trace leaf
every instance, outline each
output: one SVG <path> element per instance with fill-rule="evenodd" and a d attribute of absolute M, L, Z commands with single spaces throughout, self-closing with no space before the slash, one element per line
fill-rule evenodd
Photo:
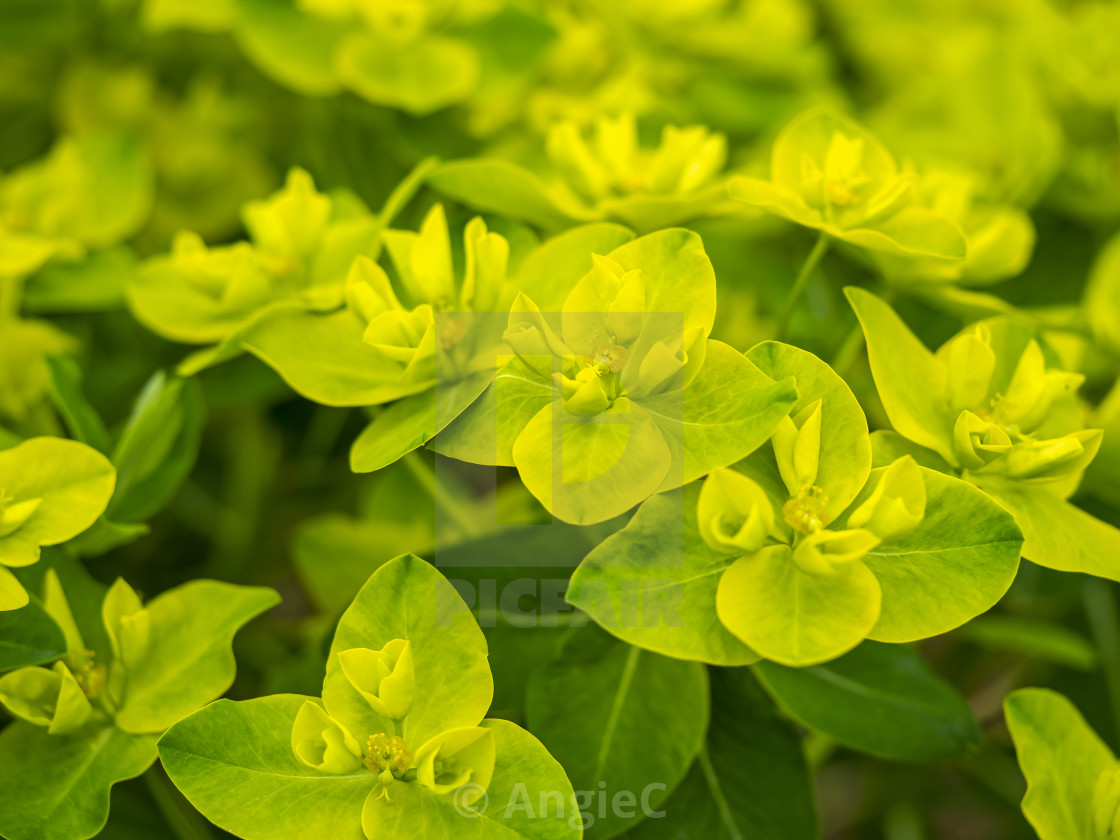
<path fill-rule="evenodd" d="M 940 395 L 945 393 L 947 373 L 945 367 L 908 328 L 887 303 L 870 293 L 850 286 L 845 292 L 861 324 L 867 344 L 869 360 L 877 389 L 894 429 L 910 440 L 936 452 L 950 462 L 955 462 L 950 444 L 951 428 L 939 405 Z"/>
<path fill-rule="evenodd" d="M 765 661 L 754 665 L 755 671 L 768 691 L 790 715 L 804 725 L 826 734 L 849 747 L 887 759 L 910 761 L 929 761 L 961 755 L 979 744 L 979 728 L 965 700 L 947 683 L 931 674 L 917 655 L 906 647 L 866 642 L 845 656 L 826 664 L 796 670 Z"/>
<path fill-rule="evenodd" d="M 9 840 L 74 840 L 91 837 L 98 833 L 108 818 L 111 788 L 115 783 L 141 775 L 156 759 L 156 737 L 152 735 L 130 735 L 110 726 L 88 733 L 69 735 L 50 735 L 45 728 L 21 722 L 8 725 L 0 734 L 0 784 L 6 806 L 0 810 L 0 834 Z"/>
<path fill-rule="evenodd" d="M 793 377 L 797 390 L 797 401 L 790 409 L 790 415 L 796 415 L 816 400 L 822 400 L 820 451 L 815 484 L 823 488 L 829 500 L 829 509 L 835 512 L 843 511 L 859 493 L 866 481 L 871 468 L 871 445 L 865 416 L 851 389 L 829 366 L 812 354 L 792 346 L 768 340 L 757 345 L 747 352 L 747 357 L 763 373 L 775 381 Z"/>
<path fill-rule="evenodd" d="M 68 356 L 54 355 L 45 358 L 50 372 L 50 399 L 70 433 L 79 441 L 103 453 L 107 453 L 109 449 L 109 435 L 101 418 L 86 399 L 81 389 L 82 373 L 76 362 Z"/>
<path fill-rule="evenodd" d="M 609 795 L 626 790 L 639 797 L 649 790 L 648 804 L 656 810 L 684 776 L 703 743 L 707 727 L 708 691 L 707 676 L 702 665 L 670 659 L 621 643 L 594 627 L 571 633 L 558 657 L 533 674 L 528 684 L 526 706 L 527 724 L 564 768 L 577 791 L 600 791 L 603 782 Z M 612 837 L 644 817 L 639 809 L 628 818 L 613 809 L 589 827 L 588 837 Z"/>
<path fill-rule="evenodd" d="M 832 574 L 811 574 L 801 570 L 793 560 L 789 546 L 775 545 L 738 559 L 727 570 L 719 582 L 716 604 L 720 621 L 745 644 L 764 658 L 792 666 L 805 666 L 833 659 L 858 645 L 873 627 L 880 614 L 881 591 L 874 575 L 858 560 L 838 566 Z"/>
<path fill-rule="evenodd" d="M 513 163 L 495 159 L 469 159 L 443 164 L 428 177 L 427 182 L 432 188 L 479 211 L 492 212 L 524 220 L 547 230 L 563 229 L 577 221 L 568 215 L 568 208 L 562 210 L 555 204 L 546 185 L 533 173 Z"/>
<path fill-rule="evenodd" d="M 466 43 L 432 34 L 404 45 L 361 31 L 344 39 L 334 57 L 335 72 L 340 82 L 363 98 L 373 103 L 401 109 L 412 114 L 424 115 L 461 101 L 474 93 L 481 71 L 477 54 Z"/>
<path fill-rule="evenodd" d="M 656 492 L 671 462 L 670 451 L 656 424 L 639 404 L 621 397 L 606 411 L 592 417 L 567 414 L 560 399 L 545 406 L 529 421 L 513 445 L 513 457 L 525 487 L 557 518 L 574 524 L 587 525 L 605 521 L 625 512 Z"/>
<path fill-rule="evenodd" d="M 766 442 L 783 417 L 787 415 L 798 395 L 791 379 L 775 382 L 763 374 L 742 354 L 722 342 L 709 339 L 704 363 L 697 377 L 682 391 L 645 399 L 640 404 L 654 419 L 668 443 L 674 460 L 658 489 L 665 491 L 689 483 L 715 469 L 728 466 L 742 459 Z"/>
<path fill-rule="evenodd" d="M 745 840 L 756 837 L 771 840 L 811 840 L 819 835 L 811 777 L 799 736 L 788 722 L 779 718 L 772 703 L 748 669 L 711 669 L 712 711 L 706 745 L 681 784 L 663 806 L 664 815 L 645 820 L 626 835 L 633 840 L 677 840 L 696 837 L 706 840 Z"/>
<path fill-rule="evenodd" d="M 0 451 L 0 475 L 4 476 L 3 490 L 16 501 L 42 499 L 36 509 L 20 527 L 0 540 L 0 563 L 12 566 L 28 565 L 39 559 L 40 547 L 58 544 L 77 535 L 93 524 L 105 509 L 113 492 L 116 476 L 112 464 L 97 451 L 79 442 L 56 438 L 36 437 L 25 441 L 10 449 Z"/>
<path fill-rule="evenodd" d="M 882 613 L 868 637 L 883 642 L 908 642 L 946 633 L 993 607 L 1013 583 L 1018 570 L 1022 536 L 1013 518 L 996 503 L 963 480 L 920 467 L 927 494 L 925 517 L 914 530 L 874 548 L 862 559 L 878 581 L 882 591 Z M 871 481 L 852 508 L 869 496 L 873 485 Z M 880 467 L 873 474 L 873 478 L 885 469 Z"/>
<path fill-rule="evenodd" d="M 37 600 L 32 599 L 26 606 L 14 610 L 0 611 L 0 671 L 49 662 L 67 653 L 66 639 L 61 629 Z"/>
<path fill-rule="evenodd" d="M 567 601 L 585 612 L 612 635 L 641 648 L 669 656 L 722 665 L 742 665 L 757 661 L 757 656 L 722 625 L 715 612 L 718 582 L 735 557 L 713 551 L 700 537 L 695 516 L 700 485 L 696 482 L 681 489 L 653 496 L 641 506 L 625 528 L 593 548 L 572 576 Z"/>
<path fill-rule="evenodd" d="M 333 616 L 340 615 L 373 572 L 387 561 L 411 550 L 425 554 L 433 545 L 432 525 L 402 522 L 393 519 L 365 521 L 337 514 L 326 514 L 301 521 L 293 541 L 293 561 L 302 585 L 313 602 L 319 609 Z"/>
<path fill-rule="evenodd" d="M 515 466 L 513 448 L 518 436 L 536 414 L 551 403 L 554 397 L 553 385 L 527 366 L 521 359 L 514 357 L 498 374 L 477 399 L 430 442 L 430 448 L 442 455 L 471 463 L 492 466 Z"/>
<path fill-rule="evenodd" d="M 128 278 L 136 271 L 136 257 L 127 246 L 119 246 L 87 255 L 84 259 L 74 262 L 58 260 L 51 261 L 29 279 L 24 292 L 24 303 L 30 312 L 96 312 L 122 308 L 125 303 Z"/>
<path fill-rule="evenodd" d="M 488 664 L 485 638 L 461 597 L 441 573 L 422 559 L 406 554 L 381 566 L 358 593 L 339 622 L 330 652 L 323 690 L 324 703 L 329 713 L 355 732 L 369 735 L 390 730 L 342 673 L 338 653 L 355 648 L 379 650 L 395 638 L 410 641 L 415 677 L 415 700 L 400 732 L 409 744 L 417 747 L 431 737 L 452 728 L 475 726 L 487 713 L 493 694 L 493 682 Z"/>
<path fill-rule="evenodd" d="M 592 268 L 592 255 L 606 255 L 635 238 L 634 234 L 625 227 L 607 223 L 595 223 L 580 226 L 551 237 L 528 254 L 518 270 L 514 283 L 518 290 L 532 300 L 544 313 L 559 312 L 572 289 Z"/>
<path fill-rule="evenodd" d="M 315 16 L 301 13 L 292 6 L 272 0 L 237 0 L 239 19 L 235 32 L 238 42 L 249 58 L 275 79 L 306 96 L 328 96 L 336 93 L 341 89 L 334 72 L 333 57 L 346 27 Z"/>
<path fill-rule="evenodd" d="M 958 635 L 988 649 L 1018 653 L 1035 661 L 1049 662 L 1084 671 L 1092 671 L 1098 664 L 1097 650 L 1086 638 L 1071 629 L 1047 622 L 1009 616 L 993 615 L 983 615 L 959 628 Z"/>
<path fill-rule="evenodd" d="M 107 512 L 112 518 L 129 522 L 149 518 L 170 502 L 194 467 L 201 443 L 205 414 L 201 387 L 197 381 L 167 376 L 158 371 L 147 383 L 118 439 L 111 457 L 118 470 L 118 485 Z"/>
<path fill-rule="evenodd" d="M 315 770 L 298 761 L 291 747 L 292 729 L 298 710 L 308 698 L 295 695 L 276 695 L 240 702 L 222 699 L 181 720 L 166 732 L 158 743 L 160 760 L 174 784 L 205 817 L 223 829 L 248 840 L 289 840 L 294 837 L 339 840 L 365 840 L 361 825 L 362 805 L 377 779 L 364 768 L 349 776 L 330 776 Z"/>
<path fill-rule="evenodd" d="M 1042 840 L 1094 840 L 1098 837 L 1094 825 L 1094 792 L 1101 774 L 1115 765 L 1116 760 L 1109 749 L 1089 726 L 1079 712 L 1065 697 L 1047 689 L 1025 688 L 1014 692 L 1003 701 L 1006 719 L 1028 787 L 1022 803 L 1023 812 Z"/>
<path fill-rule="evenodd" d="M 384 355 L 377 349 L 363 341 L 363 326 L 348 309 L 325 315 L 284 309 L 257 321 L 245 331 L 241 343 L 244 348 L 273 368 L 296 391 L 306 398 L 327 406 L 356 406 L 373 405 L 391 401 L 432 387 L 430 380 L 404 384 L 399 367 L 387 365 Z"/>
<path fill-rule="evenodd" d="M 1043 484 L 1002 480 L 996 477 L 976 476 L 976 485 L 1012 513 L 1024 536 L 1022 555 L 1033 562 L 1046 567 L 1068 572 L 1080 572 L 1120 582 L 1120 530 L 1094 517 L 1052 492 Z"/>
<path fill-rule="evenodd" d="M 441 432 L 475 401 L 489 386 L 493 378 L 491 374 L 483 372 L 456 382 L 438 383 L 432 391 L 401 399 L 380 412 L 355 441 L 350 451 L 350 470 L 359 473 L 372 472 L 390 465 L 405 455 L 426 443 Z"/>
<path fill-rule="evenodd" d="M 145 654 L 136 667 L 128 671 L 123 704 L 116 717 L 117 726 L 130 733 L 161 732 L 174 723 L 224 693 L 233 682 L 236 666 L 231 647 L 233 636 L 241 626 L 280 601 L 278 594 L 268 588 L 239 586 L 197 579 L 158 596 L 145 606 L 150 618 L 149 642 Z"/>

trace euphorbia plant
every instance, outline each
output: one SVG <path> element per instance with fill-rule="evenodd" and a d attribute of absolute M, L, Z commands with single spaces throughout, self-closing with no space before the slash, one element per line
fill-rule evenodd
<path fill-rule="evenodd" d="M 601 522 L 621 514 L 654 493 L 679 486 L 742 457 L 763 443 L 793 402 L 792 381 L 774 382 L 731 347 L 709 338 L 715 314 L 715 277 L 699 238 L 690 232 L 673 229 L 641 237 L 593 260 L 591 268 L 572 288 L 559 313 L 544 311 L 523 292 L 514 303 L 504 339 L 516 354 L 496 380 L 494 388 L 459 418 L 434 444 L 437 451 L 479 464 L 516 465 L 526 487 L 558 518 L 580 524 Z"/>
<path fill-rule="evenodd" d="M 365 836 L 371 840 L 419 837 L 577 838 L 583 835 L 578 819 L 571 823 L 574 801 L 571 785 L 560 766 L 531 734 L 509 721 L 484 719 L 494 693 L 485 637 L 459 595 L 434 567 L 417 557 L 406 555 L 387 562 L 370 578 L 340 620 L 330 650 L 321 699 L 280 694 L 242 702 L 220 701 L 181 721 L 159 740 L 160 758 L 174 782 L 204 815 L 239 837 L 254 840 L 298 836 L 306 839 Z M 545 814 L 509 808 L 523 796 L 535 804 L 543 793 L 554 803 Z M 300 808 L 287 807 L 293 796 L 299 798 Z"/>
<path fill-rule="evenodd" d="M 835 658 L 867 638 L 888 642 L 908 642 L 946 632 L 990 608 L 1014 580 L 1022 537 L 1012 517 L 974 488 L 902 457 L 887 466 L 871 470 L 871 445 L 862 411 L 844 382 L 810 353 L 769 341 L 752 349 L 746 356 L 772 378 L 793 376 L 799 384 L 798 400 L 766 446 L 728 470 L 716 470 L 704 480 L 645 502 L 628 526 L 590 553 L 573 577 L 569 600 L 621 639 L 661 653 L 718 664 L 742 664 L 761 658 L 802 667 Z"/>
<path fill-rule="evenodd" d="M 145 772 L 156 759 L 156 742 L 164 729 L 222 694 L 233 681 L 235 666 L 230 646 L 234 633 L 252 618 L 277 603 L 278 595 L 269 589 L 198 580 L 163 593 L 145 605 L 135 591 L 121 578 L 106 590 L 79 572 L 67 572 L 65 580 L 51 567 L 42 578 L 42 603 L 65 637 L 66 653 L 51 665 L 21 667 L 0 676 L 0 703 L 17 721 L 0 732 L 0 778 L 6 803 L 0 818 L 0 833 L 10 840 L 79 840 L 97 835 L 108 817 L 111 786 Z M 103 594 L 100 611 L 92 612 L 86 599 Z"/>
<path fill-rule="evenodd" d="M 1113 549 L 1120 539 L 1118 530 L 1067 501 L 1101 444 L 1101 430 L 1086 429 L 1075 393 L 1085 377 L 1063 369 L 1054 353 L 1034 330 L 1005 318 L 992 319 L 966 329 L 932 354 L 885 302 L 865 290 L 848 289 L 848 296 L 863 326 L 874 382 L 896 433 L 877 433 L 877 448 L 884 459 L 911 450 L 921 463 L 974 484 L 1014 514 L 1025 536 L 1023 556 L 1043 566 L 1119 579 L 1120 567 Z"/>

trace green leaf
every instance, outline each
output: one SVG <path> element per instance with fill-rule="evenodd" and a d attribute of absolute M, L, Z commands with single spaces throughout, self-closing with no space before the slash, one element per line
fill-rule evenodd
<path fill-rule="evenodd" d="M 570 523 L 587 525 L 605 521 L 626 512 L 656 492 L 672 461 L 670 450 L 657 425 L 638 403 L 620 397 L 607 411 L 591 417 L 568 414 L 559 400 L 544 406 L 529 422 L 513 444 L 513 458 L 525 486 L 555 517 Z"/>
<path fill-rule="evenodd" d="M 122 246 L 91 254 L 77 262 L 57 260 L 48 263 L 28 280 L 24 293 L 24 303 L 30 312 L 96 312 L 122 308 L 126 300 L 127 282 L 136 269 L 136 257 L 128 247 Z"/>
<path fill-rule="evenodd" d="M 1067 699 L 1049 689 L 1027 688 L 1013 692 L 1004 702 L 1006 719 L 1028 787 L 1022 806 L 1023 812 L 1042 840 L 1095 840 L 1099 837 L 1094 826 L 1094 793 L 1101 774 L 1115 766 L 1116 760 L 1110 750 L 1092 730 L 1078 711 Z"/>
<path fill-rule="evenodd" d="M 858 645 L 867 635 L 880 615 L 881 591 L 874 575 L 858 560 L 836 566 L 831 574 L 809 574 L 794 563 L 789 546 L 775 545 L 738 559 L 727 570 L 719 582 L 716 604 L 720 621 L 743 642 L 764 658 L 792 666 L 805 666 L 833 659 Z"/>
<path fill-rule="evenodd" d="M 565 301 L 573 288 L 592 267 L 591 255 L 608 255 L 634 238 L 634 234 L 626 228 L 610 223 L 595 223 L 577 227 L 548 239 L 528 255 L 518 270 L 514 282 L 518 290 L 530 298 L 544 313 L 561 311 Z"/>
<path fill-rule="evenodd" d="M 293 561 L 301 582 L 314 604 L 321 610 L 333 616 L 340 615 L 373 572 L 387 561 L 409 551 L 425 553 L 434 545 L 431 524 L 400 522 L 395 519 L 357 520 L 338 514 L 326 514 L 301 521 L 293 541 Z"/>
<path fill-rule="evenodd" d="M 149 518 L 170 502 L 194 467 L 201 443 L 205 414 L 201 387 L 197 381 L 167 376 L 158 371 L 149 381 L 137 401 L 112 453 L 112 459 L 118 470 L 118 485 L 107 512 L 112 518 L 129 522 Z"/>
<path fill-rule="evenodd" d="M 82 373 L 76 362 L 68 356 L 55 355 L 45 358 L 51 375 L 50 388 L 51 402 L 62 418 L 67 428 L 75 438 L 102 453 L 109 452 L 109 435 L 101 418 L 88 402 L 81 390 Z"/>
<path fill-rule="evenodd" d="M 553 385 L 538 374 L 519 358 L 514 357 L 498 374 L 477 399 L 430 442 L 430 448 L 442 455 L 471 463 L 492 466 L 514 467 L 513 448 L 518 436 L 535 415 L 551 404 L 554 397 Z"/>
<path fill-rule="evenodd" d="M 919 468 L 926 487 L 926 515 L 914 530 L 877 546 L 862 559 L 882 588 L 882 610 L 878 621 L 868 637 L 883 642 L 909 642 L 945 633 L 987 611 L 998 602 L 1014 581 L 1018 569 L 1022 535 L 1013 518 L 995 502 L 963 480 L 924 468 Z M 856 506 L 871 494 L 872 482 L 852 505 Z M 873 478 L 886 469 L 878 468 Z"/>
<path fill-rule="evenodd" d="M 569 213 L 569 208 L 561 209 L 556 205 L 547 187 L 535 174 L 513 163 L 495 159 L 469 159 L 443 164 L 428 177 L 427 182 L 432 188 L 479 211 L 492 212 L 524 220 L 547 230 L 566 228 L 576 221 Z"/>
<path fill-rule="evenodd" d="M 332 406 L 360 406 L 384 403 L 428 389 L 432 381 L 403 382 L 399 368 L 387 366 L 383 353 L 363 340 L 364 327 L 351 311 L 345 310 L 326 315 L 284 309 L 257 321 L 244 332 L 241 345 L 274 369 L 299 394 L 321 404 Z"/>
<path fill-rule="evenodd" d="M 749 669 L 710 669 L 712 700 L 711 719 L 706 745 L 687 776 L 663 806 L 664 815 L 643 821 L 626 835 L 633 840 L 677 840 L 696 837 L 706 840 L 744 840 L 755 837 L 770 840 L 811 840 L 819 835 L 811 777 L 799 736 L 790 724 L 779 717 L 773 705 Z"/>
<path fill-rule="evenodd" d="M 0 611 L 0 671 L 49 662 L 67 653 L 67 642 L 62 630 L 38 601 L 33 599 L 25 606 L 17 610 Z"/>
<path fill-rule="evenodd" d="M 929 761 L 961 755 L 979 744 L 978 726 L 965 700 L 947 683 L 932 675 L 914 652 L 905 647 L 866 642 L 844 657 L 822 665 L 797 670 L 765 661 L 754 666 L 757 675 L 778 703 L 799 722 L 830 736 L 846 746 L 884 758 L 908 761 Z"/>
<path fill-rule="evenodd" d="M 160 760 L 174 784 L 201 813 L 218 826 L 246 840 L 289 840 L 294 837 L 329 840 L 365 840 L 361 825 L 362 804 L 376 784 L 376 777 L 363 768 L 348 776 L 325 775 L 298 761 L 291 747 L 292 730 L 297 713 L 308 698 L 295 695 L 277 695 L 240 702 L 220 700 L 187 717 L 168 730 L 158 742 Z"/>
<path fill-rule="evenodd" d="M 266 72 L 282 83 L 307 96 L 327 96 L 337 93 L 341 87 L 335 77 L 333 58 L 346 27 L 313 15 L 302 14 L 291 5 L 273 0 L 236 0 L 239 20 L 235 32 L 238 42 L 247 55 Z"/>
<path fill-rule="evenodd" d="M 79 840 L 96 835 L 108 819 L 111 787 L 118 782 L 140 776 L 156 759 L 156 737 L 152 735 L 131 735 L 112 727 L 71 735 L 50 735 L 45 728 L 18 721 L 6 727 L 0 734 L 0 790 L 4 791 L 5 806 L 0 812 L 0 834 L 9 840 Z"/>
<path fill-rule="evenodd" d="M 829 509 L 835 512 L 843 511 L 859 493 L 866 481 L 871 468 L 871 445 L 865 416 L 851 389 L 829 366 L 812 354 L 792 346 L 768 340 L 757 345 L 747 352 L 747 358 L 765 374 L 775 381 L 793 377 L 797 390 L 797 402 L 790 408 L 790 414 L 795 415 L 817 400 L 822 400 L 822 411 L 819 459 L 815 484 L 823 488 L 829 500 Z"/>
<path fill-rule="evenodd" d="M 1036 661 L 1048 662 L 1083 671 L 1091 671 L 1098 665 L 1097 649 L 1083 636 L 1071 629 L 1044 621 L 1000 615 L 983 615 L 959 628 L 958 635 L 988 649 L 1015 652 Z"/>
<path fill-rule="evenodd" d="M 379 413 L 354 442 L 350 451 L 350 464 L 352 471 L 359 473 L 372 472 L 387 466 L 426 443 L 441 432 L 461 414 L 470 407 L 489 386 L 493 378 L 491 374 L 483 372 L 453 383 L 438 383 L 433 391 L 419 394 L 399 400 Z"/>
<path fill-rule="evenodd" d="M 360 32 L 344 39 L 334 58 L 335 71 L 340 82 L 369 102 L 400 109 L 416 115 L 423 115 L 461 101 L 472 94 L 478 83 L 481 70 L 476 52 L 464 43 L 453 39 L 430 35 L 406 44 Z"/>
<path fill-rule="evenodd" d="M 4 477 L 3 491 L 15 502 L 41 500 L 31 515 L 15 530 L 0 539 L 0 563 L 11 566 L 29 565 L 39 559 L 40 547 L 58 544 L 72 538 L 93 524 L 104 510 L 113 492 L 116 476 L 112 464 L 96 450 L 78 442 L 57 438 L 40 437 L 27 440 L 13 448 L 0 451 L 0 476 Z"/>
<path fill-rule="evenodd" d="M 669 659 L 623 644 L 594 627 L 571 633 L 558 657 L 530 677 L 526 704 L 527 724 L 564 768 L 577 791 L 599 791 L 602 782 L 611 796 L 617 791 L 629 791 L 638 796 L 649 789 L 648 804 L 656 810 L 681 780 L 703 744 L 707 726 L 708 693 L 707 676 L 702 665 Z M 587 835 L 595 837 L 611 837 L 644 817 L 638 809 L 629 818 L 612 811 L 598 817 Z"/>
<path fill-rule="evenodd" d="M 1024 535 L 1022 555 L 1034 563 L 1061 571 L 1085 573 L 1120 582 L 1120 530 L 1094 517 L 1067 501 L 1044 485 L 975 476 L 976 485 L 1013 514 Z"/>
<path fill-rule="evenodd" d="M 328 712 L 361 738 L 392 730 L 375 713 L 342 672 L 338 653 L 357 648 L 380 650 L 394 638 L 411 642 L 415 680 L 415 699 L 401 734 L 414 749 L 431 737 L 452 728 L 476 726 L 488 710 L 493 694 L 493 682 L 487 659 L 485 638 L 456 589 L 432 565 L 412 555 L 403 555 L 381 566 L 369 579 L 340 620 L 331 648 L 322 695 Z"/>
<path fill-rule="evenodd" d="M 721 624 L 716 614 L 716 592 L 721 576 L 736 557 L 710 549 L 700 536 L 696 520 L 699 482 L 681 489 L 653 496 L 640 507 L 626 527 L 591 550 L 573 575 L 566 600 L 590 615 L 602 627 L 627 643 L 668 656 L 722 665 L 742 665 L 757 661 L 758 657 Z"/>
<path fill-rule="evenodd" d="M 681 391 L 642 400 L 641 405 L 654 419 L 668 443 L 674 460 L 658 489 L 664 491 L 689 483 L 715 469 L 729 466 L 747 456 L 766 441 L 794 404 L 797 394 L 792 379 L 775 382 L 763 374 L 742 354 L 722 342 L 709 339 L 704 363 L 696 377 Z"/>
<path fill-rule="evenodd" d="M 236 666 L 231 647 L 233 636 L 242 625 L 280 601 L 278 593 L 268 588 L 239 586 L 213 581 L 198 580 L 190 582 L 156 597 L 146 607 L 150 622 L 147 649 L 136 667 L 128 670 L 123 704 L 116 717 L 116 724 L 125 731 L 137 733 L 160 732 L 225 692 L 233 682 Z"/>
<path fill-rule="evenodd" d="M 891 423 L 900 434 L 919 445 L 933 450 L 950 462 L 955 462 L 951 446 L 951 426 L 938 401 L 945 390 L 947 373 L 945 367 L 909 329 L 888 304 L 869 292 L 849 286 L 845 292 L 861 324 L 867 344 L 869 360 L 877 389 Z"/>

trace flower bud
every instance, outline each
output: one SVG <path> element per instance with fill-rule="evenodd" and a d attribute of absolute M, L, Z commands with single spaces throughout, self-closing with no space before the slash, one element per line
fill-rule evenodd
<path fill-rule="evenodd" d="M 300 708 L 292 728 L 291 741 L 292 750 L 300 761 L 310 767 L 325 773 L 340 775 L 354 772 L 362 763 L 361 747 L 346 727 L 328 715 L 317 702 L 308 700 Z"/>
<path fill-rule="evenodd" d="M 727 150 L 725 137 L 720 134 L 713 134 L 704 126 L 680 127 L 669 125 L 664 128 L 660 145 L 654 155 L 647 172 L 646 185 L 649 192 L 665 194 L 691 192 L 707 184 L 723 167 L 726 161 Z"/>
<path fill-rule="evenodd" d="M 110 698 L 119 705 L 123 702 L 127 672 L 137 666 L 146 654 L 149 640 L 150 616 L 147 609 L 143 608 L 139 597 L 123 579 L 118 578 L 106 594 L 102 606 L 102 616 L 113 654 L 107 682 Z"/>
<path fill-rule="evenodd" d="M 884 542 L 897 538 L 914 529 L 924 517 L 927 499 L 926 488 L 920 469 L 911 456 L 904 456 L 893 462 L 881 476 L 874 490 L 864 503 L 854 510 L 848 520 L 848 528 L 865 528 Z"/>
<path fill-rule="evenodd" d="M 954 453 L 961 468 L 974 470 L 982 467 L 1010 451 L 1012 444 L 1007 432 L 996 424 L 985 420 L 970 411 L 965 410 L 959 416 L 954 427 Z"/>
<path fill-rule="evenodd" d="M 994 402 L 993 415 L 1006 426 L 1014 426 L 1023 434 L 1030 433 L 1046 420 L 1055 401 L 1076 391 L 1084 379 L 1083 375 L 1056 370 L 1046 370 L 1043 352 L 1036 341 L 1032 340 L 1024 350 L 1017 364 L 1006 392 L 997 396 Z"/>
<path fill-rule="evenodd" d="M 449 231 L 442 206 L 437 204 L 429 212 L 422 223 L 419 232 L 387 230 L 383 233 L 383 239 L 404 289 L 414 303 L 427 302 L 438 310 L 452 309 L 458 306 Z"/>
<path fill-rule="evenodd" d="M 802 571 L 812 575 L 825 576 L 835 574 L 838 566 L 857 561 L 878 545 L 882 541 L 869 530 L 856 528 L 842 531 L 819 530 L 807 535 L 797 543 L 793 551 L 793 561 Z"/>
<path fill-rule="evenodd" d="M 592 416 L 600 414 L 610 408 L 612 401 L 605 384 L 603 376 L 592 367 L 584 367 L 578 371 L 573 379 L 556 373 L 555 378 L 559 385 L 563 401 L 564 410 L 571 415 Z"/>
<path fill-rule="evenodd" d="M 516 354 L 530 367 L 543 377 L 550 380 L 560 367 L 559 360 L 574 359 L 574 354 L 555 333 L 535 303 L 524 294 L 519 294 L 510 311 L 507 328 L 503 334 L 503 339 Z"/>
<path fill-rule="evenodd" d="M 1082 430 L 1059 438 L 1041 441 L 1029 439 L 1018 442 L 999 464 L 1000 472 L 1015 479 L 1054 479 L 1077 473 L 1085 469 L 1095 456 L 1101 444 L 1102 434 L 1101 430 Z"/>
<path fill-rule="evenodd" d="M 348 680 L 378 714 L 387 719 L 400 720 L 405 718 L 412 706 L 415 688 L 415 681 L 410 643 L 406 640 L 394 639 L 378 651 L 361 648 L 352 649 L 338 653 L 341 667 Z"/>
<path fill-rule="evenodd" d="M 448 794 L 471 782 L 470 799 L 462 804 L 470 805 L 484 793 L 492 778 L 496 756 L 493 735 L 489 729 L 481 727 L 471 727 L 450 730 L 434 737 L 417 750 L 414 763 L 417 770 L 417 780 L 424 786 L 438 794 Z"/>
<path fill-rule="evenodd" d="M 990 331 L 986 325 L 978 324 L 974 329 L 953 339 L 944 346 L 938 355 L 944 358 L 947 370 L 946 385 L 946 400 L 951 414 L 958 414 L 962 411 L 976 409 L 984 405 L 995 367 L 996 357 L 990 345 Z"/>
<path fill-rule="evenodd" d="M 679 390 L 686 386 L 699 371 L 706 356 L 707 344 L 706 329 L 697 325 L 687 330 L 680 340 L 656 342 L 647 352 L 641 362 L 638 373 L 638 387 L 644 396 Z"/>
<path fill-rule="evenodd" d="M 709 546 L 718 551 L 739 554 L 753 553 L 762 547 L 774 527 L 775 517 L 772 504 L 764 490 L 750 478 L 732 469 L 719 469 L 712 472 L 703 483 L 698 500 L 697 515 L 700 535 Z"/>
<path fill-rule="evenodd" d="M 47 727 L 50 734 L 65 734 L 81 728 L 91 716 L 92 708 L 86 696 L 70 671 L 62 662 L 56 662 L 52 669 L 41 667 L 28 667 L 15 670 L 0 677 L 0 701 L 12 715 L 37 725 Z"/>
<path fill-rule="evenodd" d="M 465 254 L 465 270 L 461 294 L 461 302 L 464 308 L 477 312 L 490 312 L 497 308 L 506 278 L 509 256 L 509 243 L 504 237 L 488 231 L 485 222 L 477 216 L 467 224 L 464 234 Z"/>
<path fill-rule="evenodd" d="M 796 417 L 783 419 L 772 436 L 772 444 L 781 476 L 791 496 L 796 496 L 805 488 L 813 486 L 816 480 L 819 462 L 822 413 L 822 400 L 817 400 L 804 408 Z"/>

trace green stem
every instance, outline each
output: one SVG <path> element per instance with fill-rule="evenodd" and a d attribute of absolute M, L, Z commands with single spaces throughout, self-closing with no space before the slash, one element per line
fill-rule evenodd
<path fill-rule="evenodd" d="M 1110 582 L 1094 578 L 1087 581 L 1083 594 L 1087 617 L 1093 637 L 1099 652 L 1109 694 L 1117 733 L 1120 733 L 1120 620 Z"/>
<path fill-rule="evenodd" d="M 832 369 L 840 376 L 844 377 L 848 374 L 858 358 L 864 346 L 864 334 L 861 326 L 858 322 L 844 339 L 831 364 Z"/>
<path fill-rule="evenodd" d="M 437 509 L 441 509 L 450 516 L 466 537 L 474 537 L 480 534 L 481 530 L 472 515 L 438 478 L 434 469 L 423 463 L 420 450 L 414 450 L 403 457 L 402 461 L 416 479 L 432 498 Z"/>
<path fill-rule="evenodd" d="M 389 195 L 378 217 L 382 225 L 387 228 L 396 216 L 418 191 L 427 177 L 441 163 L 437 157 L 429 157 L 421 161 Z"/>
<path fill-rule="evenodd" d="M 151 796 L 168 826 L 179 840 L 212 840 L 212 835 L 207 825 L 195 811 L 184 808 L 180 802 L 180 797 L 158 764 L 142 775 Z"/>
<path fill-rule="evenodd" d="M 776 335 L 779 340 L 784 338 L 792 315 L 805 292 L 813 273 L 830 246 L 830 239 L 823 231 L 819 236 L 795 280 L 794 284 L 778 317 L 776 329 Z"/>

